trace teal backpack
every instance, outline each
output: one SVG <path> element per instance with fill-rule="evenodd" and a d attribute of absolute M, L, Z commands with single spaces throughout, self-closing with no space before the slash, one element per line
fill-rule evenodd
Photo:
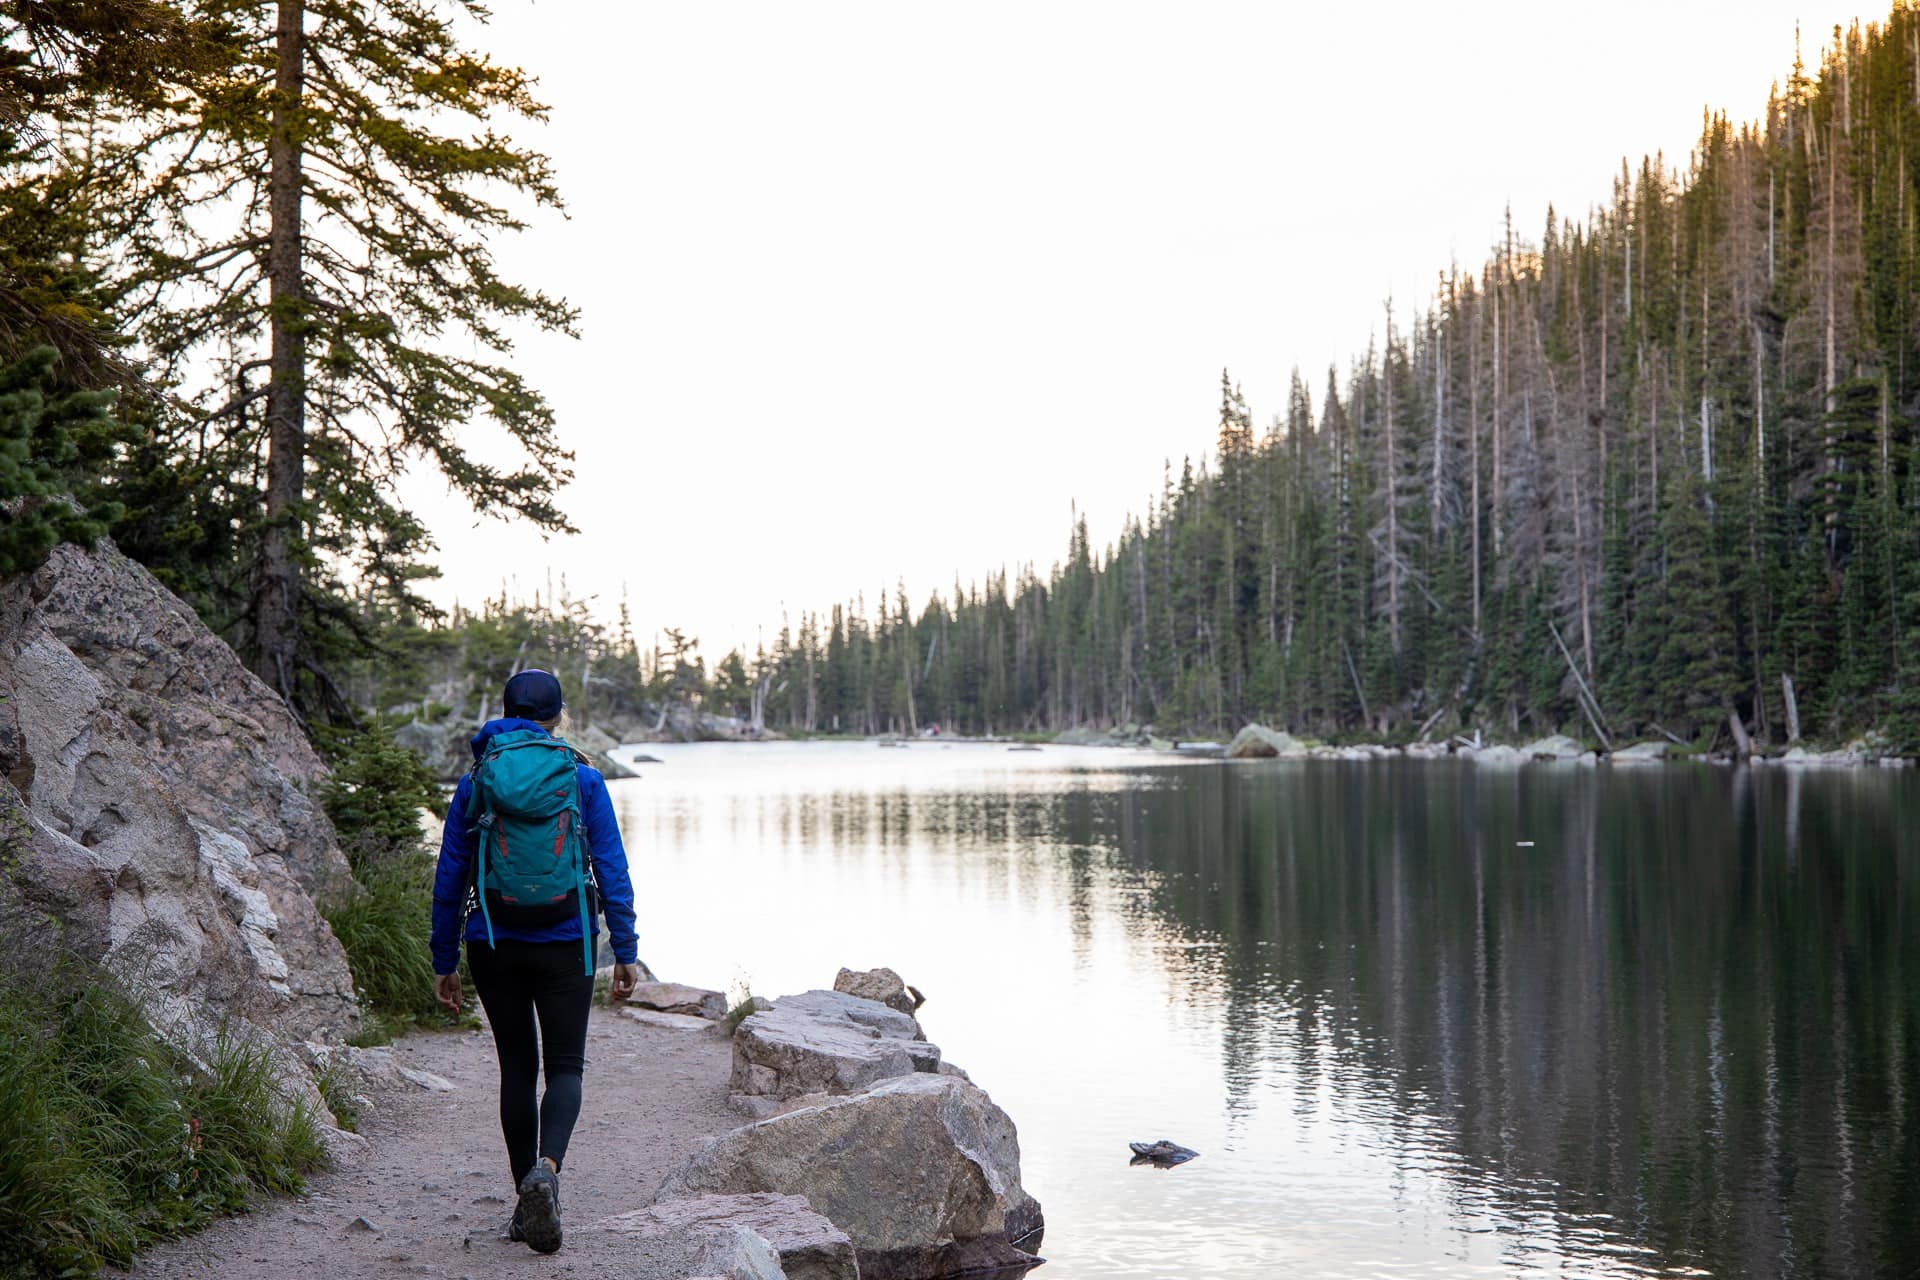
<path fill-rule="evenodd" d="M 494 919 L 516 929 L 553 925 L 578 913 L 587 975 L 593 974 L 592 903 L 575 752 L 565 741 L 536 730 L 515 730 L 493 736 L 472 771 L 473 783 L 465 814 L 479 840 L 473 867 L 473 890 L 492 946 Z"/>

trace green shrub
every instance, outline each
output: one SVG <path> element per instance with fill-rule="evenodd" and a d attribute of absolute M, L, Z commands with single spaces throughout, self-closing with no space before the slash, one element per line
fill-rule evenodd
<path fill-rule="evenodd" d="M 357 875 L 365 864 L 417 850 L 424 842 L 420 824 L 421 809 L 437 812 L 444 806 L 444 790 L 416 753 L 395 741 L 388 727 L 377 723 L 360 731 L 322 730 L 318 740 L 331 772 L 320 797 Z"/>
<path fill-rule="evenodd" d="M 433 859 L 419 853 L 364 860 L 355 876 L 355 889 L 328 896 L 320 908 L 342 945 L 363 1005 L 376 1015 L 403 1020 L 444 1021 L 434 998 L 434 976 L 430 947 Z"/>
<path fill-rule="evenodd" d="M 354 882 L 324 894 L 319 907 L 345 951 L 361 1001 L 365 1026 L 356 1044 L 383 1044 L 410 1025 L 474 1025 L 471 1017 L 450 1015 L 436 1004 L 430 942 L 434 859 L 420 828 L 420 810 L 437 810 L 445 804 L 443 789 L 413 751 L 395 742 L 386 726 L 376 724 L 362 731 L 324 731 L 321 744 L 332 771 L 321 797 L 349 860 Z"/>
<path fill-rule="evenodd" d="M 142 1246 L 193 1230 L 222 1214 L 238 1211 L 256 1191 L 298 1191 L 304 1174 L 322 1164 L 325 1154 L 312 1115 L 279 1097 L 267 1051 L 229 1036 L 219 1038 L 204 1069 L 193 1065 L 153 1034 L 133 1002 L 98 975 L 81 974 L 66 965 L 42 975 L 15 961 L 0 976 L 0 1275 L 90 1276 L 106 1264 L 126 1266 Z"/>

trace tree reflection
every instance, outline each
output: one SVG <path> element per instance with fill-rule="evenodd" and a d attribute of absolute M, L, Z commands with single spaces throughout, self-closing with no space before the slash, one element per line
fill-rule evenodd
<path fill-rule="evenodd" d="M 1888 1275 L 1920 1258 L 1920 1148 L 1909 1117 L 1920 994 L 1915 988 L 1916 838 L 1902 818 L 1920 810 L 1920 779 L 1878 771 L 1820 775 L 1702 768 L 1480 770 L 1443 764 L 1313 764 L 1188 770 L 1181 787 L 1077 794 L 1056 814 L 1084 849 L 1098 827 L 1117 858 L 1142 877 L 1155 928 L 1221 948 L 1179 953 L 1185 980 L 1224 1000 L 1223 1071 L 1229 1113 L 1241 1109 L 1281 1053 L 1312 1095 L 1324 1072 L 1337 1090 L 1354 1088 L 1350 1063 L 1391 1091 L 1392 1115 L 1438 1118 L 1470 1165 L 1568 1214 L 1609 1219 L 1671 1264 L 1746 1276 Z"/>

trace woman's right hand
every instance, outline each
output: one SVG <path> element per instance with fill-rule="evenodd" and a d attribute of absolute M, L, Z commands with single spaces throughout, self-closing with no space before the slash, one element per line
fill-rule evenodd
<path fill-rule="evenodd" d="M 614 967 L 610 983 L 609 994 L 610 1001 L 622 1001 L 632 994 L 639 981 L 639 971 L 637 965 L 616 963 Z"/>

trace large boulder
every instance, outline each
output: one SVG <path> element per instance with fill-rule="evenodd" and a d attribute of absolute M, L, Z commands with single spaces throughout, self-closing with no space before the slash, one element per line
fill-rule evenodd
<path fill-rule="evenodd" d="M 314 894 L 349 882 L 347 865 L 315 793 L 325 770 L 286 705 L 154 577 L 110 547 L 92 551 L 65 545 L 36 572 L 0 583 L 0 855 L 0 934 L 76 953 L 136 981 L 159 1030 L 188 1045 L 223 1025 L 245 1035 L 251 1027 L 293 1053 L 300 1041 L 337 1042 L 357 1029 L 357 1003 L 343 951 L 313 904 Z"/>
<path fill-rule="evenodd" d="M 700 1232 L 716 1228 L 745 1227 L 770 1245 L 787 1280 L 859 1280 L 854 1248 L 848 1235 L 798 1196 L 768 1194 L 705 1196 L 664 1201 L 596 1223 L 596 1228 L 646 1240 Z"/>
<path fill-rule="evenodd" d="M 896 1011 L 911 1016 L 917 1011 L 918 1002 L 899 974 L 890 968 L 882 967 L 867 971 L 857 971 L 842 967 L 835 976 L 834 991 L 878 1002 Z"/>
<path fill-rule="evenodd" d="M 1231 759 L 1264 758 L 1302 758 L 1310 754 L 1308 748 L 1297 739 L 1286 733 L 1257 724 L 1249 724 L 1240 730 L 1226 747 L 1225 755 Z"/>
<path fill-rule="evenodd" d="M 1040 1206 L 1021 1186 L 1017 1133 L 1011 1119 L 980 1089 L 953 1076 L 920 1073 L 885 1081 L 864 1092 L 762 1121 L 718 1137 L 667 1177 L 655 1203 L 694 1196 L 775 1193 L 800 1196 L 852 1238 L 862 1280 L 918 1280 L 1031 1264 L 1044 1227 Z"/>
<path fill-rule="evenodd" d="M 940 1050 L 925 1040 L 916 1020 L 876 1002 L 837 992 L 813 991 L 775 1000 L 770 1008 L 747 1016 L 735 1031 L 730 1091 L 740 1096 L 790 1099 L 813 1093 L 838 1095 L 856 1092 L 889 1077 L 938 1070 Z"/>
<path fill-rule="evenodd" d="M 1579 743 L 1564 735 L 1555 734 L 1535 741 L 1520 749 L 1522 756 L 1527 759 L 1552 761 L 1571 760 L 1585 754 L 1586 749 Z"/>

